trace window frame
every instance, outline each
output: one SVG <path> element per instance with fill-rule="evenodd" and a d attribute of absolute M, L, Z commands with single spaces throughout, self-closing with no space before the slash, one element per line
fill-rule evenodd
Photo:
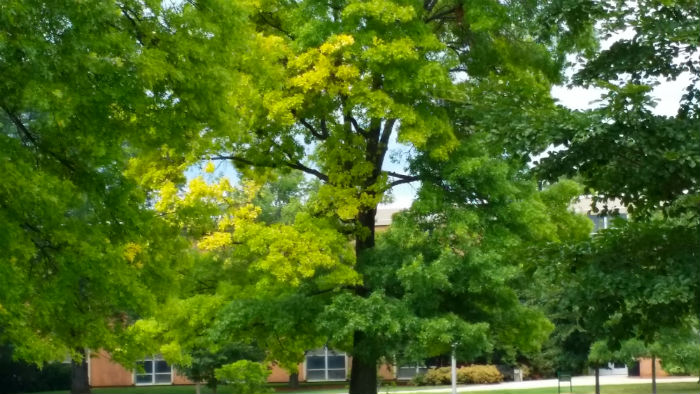
<path fill-rule="evenodd" d="M 346 352 L 337 352 L 324 346 L 322 355 L 316 354 L 312 354 L 322 349 L 318 349 L 313 351 L 308 351 L 305 356 L 304 363 L 305 377 L 307 382 L 332 382 L 347 381 L 348 359 Z M 323 357 L 324 361 L 324 369 L 316 368 L 308 368 L 308 356 L 319 357 Z M 329 368 L 329 356 L 342 356 L 344 360 L 343 368 Z M 324 379 L 311 379 L 309 376 L 309 371 L 324 371 Z M 329 371 L 340 371 L 343 370 L 343 379 L 329 378 Z"/>
<path fill-rule="evenodd" d="M 409 365 L 400 365 L 396 367 L 396 380 L 403 381 L 409 381 L 419 374 L 425 374 L 430 368 L 424 364 L 423 365 L 419 364 L 411 364 Z M 407 370 L 410 369 L 414 372 L 412 375 L 408 377 L 404 376 L 400 376 L 401 372 L 401 369 Z"/>
<path fill-rule="evenodd" d="M 143 359 L 138 361 L 144 363 L 151 362 L 151 373 L 146 372 L 142 373 L 136 369 L 134 369 L 132 379 L 133 377 L 133 384 L 136 386 L 143 386 L 166 385 L 172 385 L 174 376 L 174 370 L 172 366 L 166 363 L 169 369 L 169 373 L 160 372 L 156 372 L 156 362 L 161 361 L 165 361 L 162 355 L 154 355 Z M 155 378 L 159 375 L 169 375 L 169 382 L 157 382 Z M 151 382 L 138 382 L 137 376 L 151 376 Z"/>

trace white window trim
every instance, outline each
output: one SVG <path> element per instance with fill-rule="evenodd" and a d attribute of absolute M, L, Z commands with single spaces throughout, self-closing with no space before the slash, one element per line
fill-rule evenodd
<path fill-rule="evenodd" d="M 329 379 L 328 373 L 329 371 L 328 365 L 328 361 L 329 349 L 324 346 L 324 355 L 323 353 L 324 361 L 324 379 L 310 379 L 308 372 L 309 371 L 307 366 L 306 357 L 304 359 L 304 363 L 303 363 L 305 379 L 308 382 L 338 382 L 347 380 L 348 360 L 347 353 L 343 352 L 337 352 L 336 356 L 344 356 L 344 368 L 341 368 L 344 372 L 345 377 L 341 379 Z M 342 370 L 339 368 L 330 368 L 330 370 Z M 317 371 L 321 369 L 311 369 L 314 371 Z"/>
<path fill-rule="evenodd" d="M 408 381 L 413 379 L 413 378 L 421 373 L 420 369 L 424 369 L 426 370 L 430 368 L 424 365 L 405 365 L 403 366 L 396 366 L 396 379 L 402 381 Z M 401 368 L 407 369 L 408 368 L 414 368 L 415 370 L 415 375 L 411 377 L 399 377 L 399 372 Z"/>
<path fill-rule="evenodd" d="M 139 361 L 144 362 L 149 361 L 153 363 L 152 365 L 151 382 L 149 383 L 137 383 L 136 375 L 141 373 L 135 368 L 132 374 L 132 379 L 133 385 L 138 386 L 147 386 L 168 385 L 172 385 L 174 376 L 174 368 L 170 365 L 170 382 L 156 382 L 156 375 L 165 375 L 165 373 L 155 373 L 155 361 L 164 361 L 161 355 L 155 355 L 154 356 L 148 357 Z"/>

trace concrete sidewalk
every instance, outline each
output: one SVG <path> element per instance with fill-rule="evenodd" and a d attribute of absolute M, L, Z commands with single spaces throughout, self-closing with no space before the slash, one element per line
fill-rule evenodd
<path fill-rule="evenodd" d="M 534 380 L 519 382 L 506 382 L 497 384 L 479 385 L 457 385 L 457 392 L 486 391 L 517 389 L 526 389 L 550 387 L 557 387 L 558 383 L 557 379 L 546 379 L 542 380 Z M 651 384 L 651 378 L 644 378 L 620 376 L 604 376 L 600 377 L 600 386 L 610 385 L 633 384 Z M 390 393 L 409 393 L 423 391 L 446 393 L 451 392 L 451 388 L 443 386 L 435 387 L 423 387 L 414 387 L 409 389 L 402 387 L 398 389 L 390 390 Z M 595 376 L 576 376 L 572 378 L 572 386 L 595 386 Z M 657 383 L 694 382 L 698 382 L 698 377 L 665 377 L 661 378 L 657 378 Z M 562 382 L 562 387 L 568 386 L 568 382 Z M 384 393 L 384 390 L 379 391 Z"/>

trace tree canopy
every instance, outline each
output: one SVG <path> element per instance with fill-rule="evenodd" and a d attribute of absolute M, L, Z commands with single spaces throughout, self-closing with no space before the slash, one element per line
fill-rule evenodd
<path fill-rule="evenodd" d="M 606 340 L 605 347 L 615 351 L 630 339 L 641 340 L 647 347 L 656 343 L 664 332 L 690 329 L 689 324 L 700 312 L 696 301 L 700 295 L 700 271 L 697 267 L 700 217 L 698 206 L 700 176 L 695 169 L 700 159 L 698 132 L 698 62 L 697 39 L 699 13 L 697 1 L 600 2 L 598 34 L 609 39 L 609 46 L 584 55 L 571 81 L 572 85 L 603 88 L 601 99 L 596 108 L 564 115 L 554 141 L 564 147 L 541 160 L 537 168 L 544 179 L 553 180 L 563 176 L 574 177 L 586 187 L 586 193 L 593 197 L 592 214 L 607 215 L 613 220 L 617 213 L 609 204 L 614 199 L 629 210 L 628 220 L 616 220 L 613 228 L 601 231 L 586 241 L 555 249 L 546 257 L 539 260 L 541 278 L 555 289 L 550 311 L 557 315 L 562 325 L 561 341 L 584 352 L 594 340 Z M 678 79 L 689 81 L 674 115 L 661 115 L 654 112 L 653 89 L 661 83 Z"/>
<path fill-rule="evenodd" d="M 677 117 L 653 115 L 647 94 L 655 77 L 697 76 L 697 2 L 687 1 L 596 2 L 592 1 L 318 0 L 199 0 L 170 3 L 125 0 L 51 3 L 14 0 L 0 5 L 0 153 L 0 169 L 7 175 L 0 188 L 0 247 L 7 251 L 0 259 L 0 304 L 2 339 L 17 344 L 15 355 L 39 362 L 70 352 L 77 360 L 86 348 L 106 348 L 124 362 L 134 361 L 128 348 L 153 333 L 166 357 L 189 366 L 194 349 L 217 350 L 210 340 L 227 341 L 226 332 L 240 333 L 244 343 L 268 350 L 267 356 L 292 369 L 307 347 L 330 343 L 353 354 L 350 394 L 375 393 L 378 360 L 397 356 L 416 360 L 459 343 L 466 357 L 488 354 L 494 349 L 509 357 L 537 348 L 551 327 L 540 313 L 524 305 L 513 290 L 529 246 L 548 243 L 557 247 L 582 238 L 589 227 L 565 208 L 579 189 L 570 182 L 554 183 L 561 176 L 578 176 L 588 190 L 603 198 L 618 198 L 633 209 L 635 221 L 563 251 L 588 273 L 580 284 L 603 283 L 624 292 L 628 303 L 611 303 L 593 320 L 611 333 L 634 326 L 636 335 L 649 336 L 646 329 L 657 316 L 670 326 L 696 310 L 697 284 L 686 276 L 697 253 L 697 132 L 697 83 L 689 87 Z M 571 52 L 587 60 L 572 81 L 608 87 L 603 107 L 575 114 L 557 107 L 550 95 L 552 83 L 560 83 Z M 415 182 L 419 189 L 418 201 L 379 239 L 374 227 L 377 205 L 394 186 Z M 552 183 L 538 191 L 529 157 L 556 142 L 569 147 L 545 160 L 536 171 Z M 237 179 L 190 176 L 195 167 L 224 161 L 234 164 Z M 605 34 L 625 29 L 632 25 L 635 37 L 596 51 L 596 29 Z M 611 261 L 625 268 L 645 268 L 625 284 L 604 267 Z M 221 369 L 237 376 L 261 372 L 242 363 Z M 667 305 L 678 309 L 679 318 L 658 315 Z M 642 298 L 649 280 L 663 290 Z M 394 140 L 408 148 L 402 154 L 388 149 Z M 305 193 L 294 185 L 314 179 Z M 579 295 L 610 299 L 596 290 Z M 173 313 L 158 314 L 156 301 Z"/>

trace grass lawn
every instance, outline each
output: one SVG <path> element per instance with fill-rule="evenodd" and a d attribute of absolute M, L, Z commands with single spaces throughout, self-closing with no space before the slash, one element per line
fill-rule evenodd
<path fill-rule="evenodd" d="M 140 387 L 103 388 L 92 389 L 93 394 L 195 394 L 194 386 L 142 386 Z M 657 394 L 700 394 L 700 384 L 693 382 L 688 383 L 657 383 Z M 651 394 L 651 384 L 629 384 L 627 385 L 601 385 L 601 394 Z M 503 390 L 476 391 L 477 393 L 492 394 L 557 394 L 557 387 L 547 388 Z M 306 387 L 296 391 L 286 391 L 282 393 L 297 394 L 307 393 L 320 394 L 330 394 L 345 393 L 348 389 L 330 389 Z M 594 394 L 594 386 L 573 387 L 573 394 Z M 227 386 L 222 386 L 216 391 L 220 394 L 235 394 Z M 407 391 L 413 388 L 405 387 L 389 387 L 389 392 L 398 390 Z M 416 389 L 416 393 L 425 394 L 431 394 L 430 389 Z M 70 391 L 54 391 L 40 394 L 68 394 Z M 206 387 L 202 387 L 202 394 L 213 394 Z M 386 389 L 382 388 L 380 394 L 386 393 Z M 562 393 L 568 393 L 568 389 L 562 389 Z M 446 394 L 444 391 L 439 394 Z"/>
<path fill-rule="evenodd" d="M 657 383 L 657 394 L 696 394 L 700 393 L 700 385 L 694 381 L 689 383 Z M 628 384 L 624 385 L 601 385 L 601 394 L 651 394 L 651 384 Z M 558 394 L 558 387 L 549 387 L 547 388 L 523 389 L 502 390 L 474 391 L 472 393 L 489 394 Z M 573 394 L 593 394 L 595 391 L 593 386 L 573 386 Z M 420 394 L 448 394 L 450 393 L 440 392 L 421 391 Z M 569 394 L 568 387 L 562 387 L 562 394 Z M 380 394 L 384 393 L 383 389 Z"/>

